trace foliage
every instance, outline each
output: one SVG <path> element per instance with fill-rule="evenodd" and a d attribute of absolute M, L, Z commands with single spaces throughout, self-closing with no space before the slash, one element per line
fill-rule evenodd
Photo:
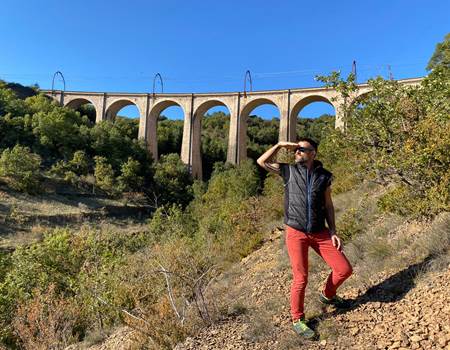
<path fill-rule="evenodd" d="M 179 153 L 181 148 L 183 129 L 183 120 L 169 120 L 164 117 L 158 121 L 158 129 L 157 133 L 158 145 L 158 156 L 161 157 L 161 155 L 173 153 Z"/>
<path fill-rule="evenodd" d="M 114 172 L 111 165 L 107 161 L 106 157 L 96 156 L 94 157 L 95 163 L 95 168 L 94 173 L 96 186 L 101 189 L 108 193 L 113 194 L 115 193 L 117 189 L 116 184 L 116 180 L 114 176 Z"/>
<path fill-rule="evenodd" d="M 76 175 L 80 176 L 81 175 L 87 175 L 89 168 L 89 160 L 85 152 L 81 150 L 74 152 L 72 160 L 70 160 L 69 164 L 71 171 L 73 171 Z"/>
<path fill-rule="evenodd" d="M 10 186 L 17 190 L 32 193 L 39 189 L 39 169 L 41 161 L 40 157 L 38 155 L 31 152 L 28 147 L 24 147 L 20 145 L 16 145 L 11 149 L 8 148 L 3 151 L 0 158 L 0 177 L 3 177 L 7 179 Z"/>
<path fill-rule="evenodd" d="M 172 204 L 173 205 L 160 206 L 153 214 L 149 224 L 149 228 L 153 238 L 157 241 L 164 241 L 172 239 L 175 237 L 192 236 L 197 228 L 197 224 L 193 219 L 189 212 L 183 211 L 183 209 L 180 205 Z"/>
<path fill-rule="evenodd" d="M 38 289 L 34 291 L 32 299 L 19 306 L 15 317 L 13 321 L 13 327 L 15 332 L 20 339 L 23 348 L 32 350 L 39 349 L 64 349 L 78 338 L 73 334 L 79 311 L 75 305 L 68 300 L 61 297 L 56 294 L 54 285 L 50 285 L 48 289 L 42 292 Z"/>
<path fill-rule="evenodd" d="M 130 191 L 139 191 L 142 187 L 144 183 L 144 179 L 142 175 L 142 171 L 140 163 L 136 160 L 130 157 L 129 157 L 127 162 L 122 164 L 121 169 L 121 174 L 118 178 L 118 180 L 121 190 Z"/>
<path fill-rule="evenodd" d="M 43 152 L 58 158 L 69 159 L 72 155 L 74 150 L 81 149 L 86 142 L 87 136 L 87 127 L 88 121 L 83 119 L 80 114 L 69 109 L 59 107 L 55 107 L 54 109 L 48 112 L 40 111 L 33 115 L 32 122 L 33 133 L 39 141 L 41 146 L 45 148 Z"/>
<path fill-rule="evenodd" d="M 319 143 L 328 137 L 330 133 L 334 132 L 335 117 L 333 116 L 325 114 L 317 118 L 302 118 L 298 120 L 297 127 L 297 137 L 307 137 L 312 139 Z"/>
<path fill-rule="evenodd" d="M 373 181 L 393 187 L 380 202 L 381 207 L 404 214 L 421 215 L 435 214 L 441 211 L 449 209 L 449 197 L 450 179 L 448 173 L 450 162 L 450 81 L 449 68 L 442 66 L 437 68 L 418 86 L 406 86 L 393 81 L 386 81 L 380 78 L 369 81 L 372 93 L 358 104 L 348 106 L 346 121 L 347 131 L 331 143 L 339 147 L 325 148 L 325 159 L 339 159 L 337 154 L 333 154 L 337 148 L 344 157 L 335 163 L 342 172 L 350 170 L 359 178 Z M 345 81 L 339 80 L 334 86 L 344 86 L 344 93 L 350 90 Z M 404 203 L 402 207 L 393 203 Z M 341 79 L 338 75 L 333 78 Z"/>
<path fill-rule="evenodd" d="M 450 68 L 450 32 L 445 37 L 443 42 L 437 44 L 434 53 L 429 61 L 427 66 L 427 70 L 432 70 L 438 67 Z"/>
<path fill-rule="evenodd" d="M 68 229 L 58 229 L 45 233 L 42 241 L 18 248 L 12 253 L 6 266 L 7 270 L 0 282 L 0 341 L 9 345 L 18 344 L 14 332 L 21 338 L 36 327 L 40 327 L 47 332 L 53 332 L 55 338 L 60 328 L 52 328 L 52 322 L 61 321 L 67 322 L 59 325 L 70 327 L 70 332 L 64 332 L 82 337 L 89 328 L 99 328 L 106 327 L 119 319 L 119 305 L 125 308 L 129 306 L 128 296 L 123 291 L 117 269 L 123 265 L 123 254 L 129 254 L 142 246 L 142 238 L 138 235 L 87 229 L 72 231 Z M 33 334 L 43 341 L 42 334 Z M 72 315 L 69 320 L 65 317 Z"/>
<path fill-rule="evenodd" d="M 192 185 L 193 181 L 190 175 L 189 170 L 181 160 L 178 154 L 170 154 L 168 155 L 163 155 L 158 163 L 155 164 L 154 169 L 154 180 L 156 184 L 155 192 L 154 193 L 156 197 L 156 203 L 158 206 L 170 203 L 180 204 L 184 206 L 190 202 L 192 198 Z"/>
<path fill-rule="evenodd" d="M 210 179 L 214 166 L 215 162 L 223 162 L 226 160 L 228 144 L 229 122 L 230 117 L 222 112 L 217 112 L 212 114 L 207 114 L 203 117 L 202 121 L 201 150 L 203 170 L 203 177 L 206 179 Z"/>
<path fill-rule="evenodd" d="M 90 129 L 91 145 L 91 150 L 92 154 L 106 158 L 113 168 L 115 172 L 119 172 L 123 163 L 127 162 L 129 157 L 138 160 L 143 164 L 145 162 L 152 163 L 142 140 L 137 140 L 137 130 L 138 126 L 136 121 L 118 117 L 114 122 L 110 121 L 103 121 L 96 124 Z"/>

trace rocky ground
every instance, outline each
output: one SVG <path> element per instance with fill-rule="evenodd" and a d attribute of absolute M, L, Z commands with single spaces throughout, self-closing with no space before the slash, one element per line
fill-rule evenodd
<path fill-rule="evenodd" d="M 289 310 L 289 287 L 291 277 L 289 263 L 283 242 L 284 234 L 276 229 L 259 250 L 245 258 L 226 273 L 218 277 L 209 290 L 209 296 L 221 301 L 215 305 L 216 314 L 221 316 L 216 323 L 204 328 L 175 347 L 176 350 L 275 349 L 414 349 L 450 349 L 450 269 L 448 251 L 438 268 L 430 268 L 433 257 L 414 257 L 414 248 L 410 245 L 426 228 L 422 224 L 408 224 L 395 234 L 388 237 L 392 245 L 401 238 L 403 245 L 396 254 L 402 258 L 382 268 L 374 267 L 369 279 L 358 276 L 363 274 L 363 266 L 355 264 L 354 275 L 340 288 L 340 295 L 353 301 L 351 309 L 339 313 L 330 306 L 322 307 L 317 299 L 317 294 L 328 273 L 326 266 L 314 253 L 310 253 L 310 275 L 306 297 L 306 315 L 310 325 L 319 334 L 316 340 L 301 340 L 291 329 Z M 91 347 L 91 350 L 126 349 L 140 349 L 133 340 L 136 331 L 126 328 L 122 328 L 102 344 Z M 371 266 L 364 266 L 365 270 L 370 272 Z M 405 240 L 405 234 L 410 238 Z"/>

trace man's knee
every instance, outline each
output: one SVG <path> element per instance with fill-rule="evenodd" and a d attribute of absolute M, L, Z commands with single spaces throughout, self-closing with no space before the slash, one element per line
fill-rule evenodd
<path fill-rule="evenodd" d="M 336 272 L 338 275 L 345 279 L 350 277 L 352 275 L 353 271 L 353 269 L 351 265 L 349 264 L 347 264 L 344 268 L 340 269 L 337 271 Z"/>

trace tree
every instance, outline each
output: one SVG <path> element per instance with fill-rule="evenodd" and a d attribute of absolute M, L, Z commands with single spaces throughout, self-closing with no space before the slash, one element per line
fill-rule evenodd
<path fill-rule="evenodd" d="M 170 154 L 168 155 L 163 155 L 159 161 L 154 166 L 154 177 L 156 194 L 158 197 L 156 205 L 163 205 L 169 203 L 174 203 L 183 205 L 187 205 L 193 198 L 192 187 L 193 180 L 186 165 L 181 160 L 178 154 Z"/>
<path fill-rule="evenodd" d="M 420 86 L 406 86 L 394 81 L 387 81 L 381 78 L 370 80 L 371 94 L 357 106 L 350 105 L 347 109 L 346 131 L 334 139 L 334 148 L 330 142 L 325 150 L 325 156 L 335 164 L 346 164 L 345 168 L 337 167 L 345 173 L 334 174 L 338 176 L 347 176 L 349 171 L 360 178 L 376 182 L 391 188 L 379 202 L 382 208 L 402 214 L 415 215 L 433 215 L 444 210 L 449 210 L 450 178 L 448 171 L 450 164 L 450 154 L 449 150 L 450 140 L 450 67 L 443 65 L 434 69 L 422 82 Z M 347 92 L 352 88 L 338 75 L 333 75 L 328 81 Z M 338 156 L 334 158 L 326 155 L 326 150 L 339 149 L 342 159 Z"/>
<path fill-rule="evenodd" d="M 81 126 L 86 124 L 81 117 L 79 113 L 67 108 L 55 107 L 48 112 L 40 111 L 33 115 L 32 120 L 33 134 L 35 134 L 43 148 L 44 153 L 50 152 L 49 155 L 58 158 L 69 159 L 75 150 L 83 148 L 87 142 L 86 137 L 82 131 Z"/>
<path fill-rule="evenodd" d="M 121 174 L 118 178 L 119 183 L 121 190 L 126 191 L 138 191 L 142 190 L 142 187 L 144 183 L 144 179 L 142 175 L 142 171 L 141 166 L 139 162 L 130 157 L 129 157 L 126 163 L 123 163 L 121 167 Z"/>
<path fill-rule="evenodd" d="M 444 66 L 448 68 L 450 68 L 450 33 L 448 33 L 445 37 L 443 42 L 437 44 L 434 52 L 426 68 L 428 70 L 432 70 L 440 66 Z"/>
<path fill-rule="evenodd" d="M 95 168 L 94 173 L 96 186 L 110 194 L 115 194 L 117 191 L 116 184 L 116 180 L 114 176 L 114 172 L 111 165 L 107 161 L 106 157 L 96 156 L 94 158 L 95 164 Z"/>
<path fill-rule="evenodd" d="M 41 163 L 41 159 L 38 155 L 31 152 L 28 147 L 24 147 L 20 145 L 16 145 L 13 149 L 8 148 L 3 151 L 0 160 L 0 176 L 6 178 L 11 187 L 19 191 L 24 191 L 29 193 L 33 193 L 39 191 L 39 168 Z"/>

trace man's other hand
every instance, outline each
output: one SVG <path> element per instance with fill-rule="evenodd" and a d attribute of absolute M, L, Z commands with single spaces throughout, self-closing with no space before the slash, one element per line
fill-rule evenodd
<path fill-rule="evenodd" d="M 331 237 L 332 242 L 333 246 L 337 248 L 337 250 L 341 251 L 342 245 L 342 243 L 339 237 L 335 234 L 334 233 Z"/>

